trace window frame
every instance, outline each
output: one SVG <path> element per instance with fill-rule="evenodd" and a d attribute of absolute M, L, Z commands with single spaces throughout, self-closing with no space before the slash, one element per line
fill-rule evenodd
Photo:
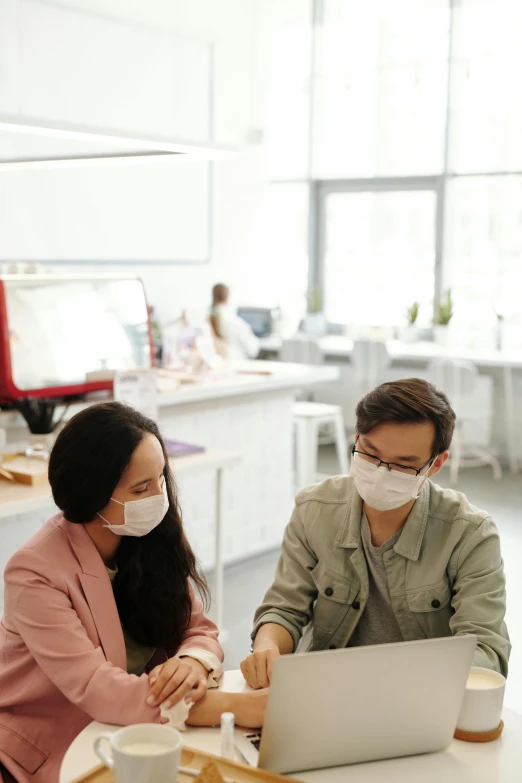
<path fill-rule="evenodd" d="M 310 289 L 318 289 L 324 296 L 325 288 L 326 210 L 326 201 L 329 195 L 335 193 L 369 193 L 429 191 L 434 193 L 436 199 L 435 222 L 434 272 L 435 282 L 434 301 L 439 300 L 442 290 L 442 266 L 444 191 L 444 176 L 390 177 L 363 179 L 317 180 L 310 183 L 311 197 L 310 222 L 310 256 L 309 283 Z M 344 324 L 328 322 L 329 333 L 337 334 L 342 333 Z"/>
<path fill-rule="evenodd" d="M 312 21 L 310 39 L 311 55 L 310 59 L 309 134 L 309 149 L 308 176 L 305 180 L 309 186 L 309 219 L 308 234 L 309 268 L 308 277 L 309 291 L 316 289 L 324 296 L 325 288 L 325 272 L 324 255 L 326 224 L 325 220 L 326 196 L 333 192 L 381 192 L 387 190 L 434 190 L 436 194 L 436 206 L 434 304 L 441 299 L 448 276 L 447 187 L 449 182 L 459 178 L 511 176 L 522 175 L 522 171 L 516 169 L 499 171 L 456 171 L 452 169 L 451 151 L 452 139 L 452 106 L 455 90 L 455 80 L 454 76 L 456 39 L 460 32 L 457 16 L 460 0 L 448 0 L 450 23 L 448 32 L 446 110 L 443 171 L 430 175 L 396 177 L 321 179 L 313 177 L 315 97 L 314 93 L 316 53 L 316 29 L 324 20 L 323 0 L 309 0 L 312 11 L 311 15 Z M 328 330 L 332 333 L 340 333 L 343 329 L 341 324 L 329 323 Z"/>

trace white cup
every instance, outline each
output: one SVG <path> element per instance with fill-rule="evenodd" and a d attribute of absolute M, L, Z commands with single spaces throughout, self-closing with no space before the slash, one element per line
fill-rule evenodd
<path fill-rule="evenodd" d="M 176 783 L 181 753 L 181 736 L 176 730 L 168 726 L 153 724 L 138 724 L 123 728 L 113 733 L 106 732 L 98 736 L 94 742 L 94 750 L 103 763 L 115 772 L 115 783 Z M 109 745 L 111 755 L 107 755 L 103 747 L 104 742 Z"/>
<path fill-rule="evenodd" d="M 489 669 L 478 667 L 472 667 L 469 674 L 463 702 L 457 724 L 459 730 L 469 732 L 488 732 L 497 729 L 501 721 L 501 717 L 506 679 L 499 673 Z"/>

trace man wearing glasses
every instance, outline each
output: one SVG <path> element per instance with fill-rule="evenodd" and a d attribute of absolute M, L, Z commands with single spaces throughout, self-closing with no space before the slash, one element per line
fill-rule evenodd
<path fill-rule="evenodd" d="M 240 664 L 244 677 L 254 689 L 269 686 L 273 661 L 280 655 L 308 649 L 321 650 L 431 638 L 471 633 L 479 638 L 473 664 L 507 673 L 510 644 L 504 618 L 506 606 L 505 581 L 498 532 L 489 515 L 472 505 L 462 493 L 440 487 L 432 481 L 447 460 L 456 419 L 447 397 L 433 385 L 418 378 L 383 384 L 366 395 L 356 407 L 356 442 L 349 476 L 336 476 L 300 492 L 285 535 L 274 581 L 255 615 L 252 654 Z"/>

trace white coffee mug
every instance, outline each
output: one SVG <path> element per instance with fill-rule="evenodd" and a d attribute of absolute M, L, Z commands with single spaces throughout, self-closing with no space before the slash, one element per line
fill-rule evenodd
<path fill-rule="evenodd" d="M 113 733 L 106 732 L 98 736 L 94 742 L 94 750 L 103 763 L 115 772 L 115 783 L 176 783 L 181 753 L 181 736 L 176 730 L 168 726 L 153 724 L 138 724 L 123 728 Z M 110 755 L 107 755 L 103 747 L 104 742 L 110 747 Z"/>
<path fill-rule="evenodd" d="M 463 702 L 457 724 L 459 730 L 469 732 L 490 732 L 498 728 L 501 721 L 501 716 L 506 680 L 500 673 L 486 668 L 472 667 L 469 674 Z"/>

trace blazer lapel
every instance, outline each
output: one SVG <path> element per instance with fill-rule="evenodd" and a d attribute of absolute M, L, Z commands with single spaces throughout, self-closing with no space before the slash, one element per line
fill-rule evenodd
<path fill-rule="evenodd" d="M 78 559 L 81 569 L 79 579 L 99 636 L 101 645 L 107 660 L 120 668 L 126 670 L 126 652 L 121 623 L 119 618 L 110 580 L 104 563 L 89 535 L 82 524 L 69 523 L 64 519 L 61 524 L 66 533 Z"/>
<path fill-rule="evenodd" d="M 112 587 L 108 576 L 105 572 L 105 578 L 94 576 L 90 574 L 80 573 L 79 578 L 99 635 L 102 648 L 108 661 L 122 669 L 126 670 L 126 652 L 122 629 L 112 591 Z"/>

